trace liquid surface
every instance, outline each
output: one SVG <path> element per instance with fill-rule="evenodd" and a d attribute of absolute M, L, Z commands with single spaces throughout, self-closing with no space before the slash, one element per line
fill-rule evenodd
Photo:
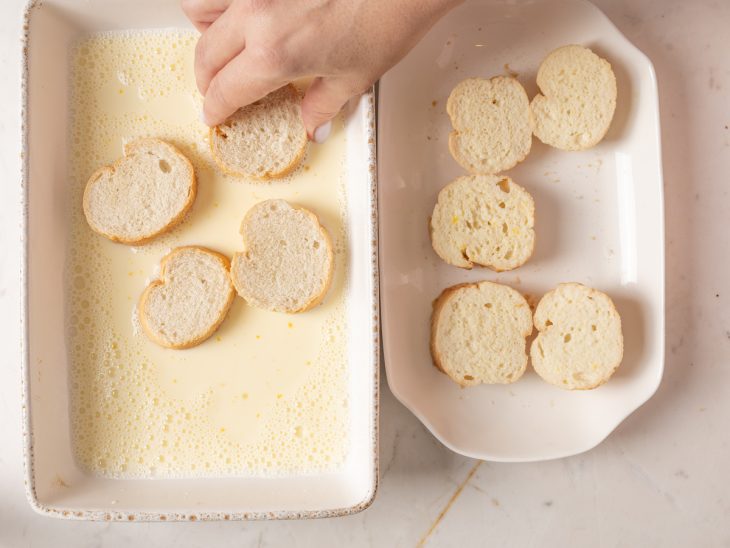
<path fill-rule="evenodd" d="M 180 30 L 94 34 L 78 43 L 72 54 L 70 155 L 71 237 L 66 277 L 71 373 L 71 407 L 74 450 L 78 464 L 90 473 L 111 477 L 169 477 L 296 474 L 321 472 L 336 468 L 344 461 L 347 444 L 346 296 L 346 220 L 344 178 L 345 137 L 340 119 L 325 145 L 311 147 L 301 167 L 289 178 L 267 184 L 223 175 L 212 162 L 207 129 L 199 120 L 202 102 L 195 86 L 192 63 L 197 34 Z M 311 311 L 293 316 L 254 309 L 237 297 L 223 325 L 209 340 L 190 350 L 171 350 L 156 346 L 141 332 L 137 318 L 137 302 L 145 286 L 158 276 L 160 258 L 179 245 L 202 245 L 230 256 L 243 247 L 239 229 L 244 214 L 254 203 L 270 198 L 282 198 L 315 212 L 332 237 L 336 252 L 335 278 L 323 303 Z M 90 230 L 82 213 L 82 193 L 87 180 L 96 169 L 121 157 L 124 143 L 141 136 L 154 136 L 174 143 L 193 162 L 198 180 L 198 196 L 186 220 L 173 231 L 137 248 L 114 243 Z"/>

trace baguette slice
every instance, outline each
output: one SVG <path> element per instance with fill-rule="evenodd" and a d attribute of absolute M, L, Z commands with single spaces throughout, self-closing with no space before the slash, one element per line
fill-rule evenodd
<path fill-rule="evenodd" d="M 578 45 L 569 45 L 557 49 L 548 55 L 538 70 L 537 83 L 542 93 L 533 98 L 531 108 L 535 122 L 535 135 L 544 143 L 562 150 L 583 150 L 594 146 L 600 142 L 608 131 L 616 108 L 617 88 L 615 76 L 609 62 L 601 58 L 589 49 Z"/>
<path fill-rule="evenodd" d="M 492 175 L 461 176 L 441 190 L 430 221 L 430 231 L 433 248 L 440 257 L 449 264 L 469 269 L 476 263 L 500 271 L 515 269 L 525 263 L 533 253 L 535 238 L 534 225 L 535 215 L 534 200 L 528 192 L 509 178 Z"/>
<path fill-rule="evenodd" d="M 583 390 L 595 388 L 608 380 L 620 364 L 623 356 L 623 338 L 620 317 L 611 299 L 604 293 L 577 283 L 564 283 L 545 295 L 538 304 L 534 317 L 534 323 L 539 333 L 531 347 L 532 364 L 536 372 L 548 383 L 570 390 L 577 389 Z"/>
<path fill-rule="evenodd" d="M 307 133 L 301 117 L 301 97 L 294 85 L 288 84 L 254 103 L 238 110 L 225 122 L 210 129 L 210 144 L 213 156 L 216 162 L 223 171 L 233 175 L 258 179 L 271 179 L 285 176 L 296 168 L 304 156 L 308 145 Z"/>
<path fill-rule="evenodd" d="M 492 174 L 504 171 L 513 167 L 527 156 L 531 148 L 533 127 L 527 94 L 521 84 L 515 78 L 498 76 L 490 79 L 470 78 L 459 83 L 452 91 L 447 102 L 447 111 L 454 129 L 449 136 L 449 148 L 452 155 L 457 162 L 471 173 Z"/>
<path fill-rule="evenodd" d="M 235 296 L 229 273 L 229 260 L 223 255 L 202 247 L 186 246 L 175 249 L 161 260 L 161 278 L 150 283 L 141 296 L 138 313 L 142 329 L 152 341 L 166 348 L 181 349 L 197 346 L 211 336 L 224 320 Z"/>
<path fill-rule="evenodd" d="M 295 313 L 309 310 L 323 300 L 332 280 L 334 265 L 334 256 L 330 237 L 315 214 L 303 208 L 294 207 L 284 200 L 266 200 L 255 205 L 247 212 L 241 225 L 244 247 L 244 252 L 234 254 L 231 271 L 233 282 L 238 294 L 253 306 L 277 312 Z"/>
<path fill-rule="evenodd" d="M 469 386 L 479 384 L 505 384 L 514 382 L 522 376 L 527 366 L 526 339 L 532 332 L 532 316 L 528 303 L 522 295 L 510 287 L 484 281 L 458 285 L 445 289 L 434 303 L 431 326 L 431 352 L 435 366 L 461 386 Z"/>
<path fill-rule="evenodd" d="M 87 183 L 83 198 L 83 209 L 88 223 L 93 230 L 114 241 L 129 244 L 143 243 L 169 230 L 182 221 L 194 202 L 197 188 L 195 174 L 192 164 L 176 147 L 162 140 L 151 138 L 142 138 L 126 144 L 124 148 L 124 156 L 111 165 L 102 167 L 93 174 Z"/>

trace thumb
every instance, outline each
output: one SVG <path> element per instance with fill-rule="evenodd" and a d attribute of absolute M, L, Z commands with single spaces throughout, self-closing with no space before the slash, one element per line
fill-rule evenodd
<path fill-rule="evenodd" d="M 328 124 L 339 112 L 344 105 L 353 95 L 351 86 L 347 85 L 344 80 L 337 78 L 323 78 L 319 77 L 314 79 L 312 83 L 306 92 L 301 105 L 303 121 L 310 139 L 320 143 L 328 137 L 330 128 Z"/>

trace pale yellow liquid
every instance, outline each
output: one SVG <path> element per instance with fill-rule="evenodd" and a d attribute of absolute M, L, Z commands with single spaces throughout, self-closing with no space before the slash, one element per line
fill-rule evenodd
<path fill-rule="evenodd" d="M 76 460 L 86 471 L 110 477 L 160 477 L 299 474 L 332 470 L 343 463 L 347 448 L 346 325 L 346 222 L 344 178 L 345 137 L 340 119 L 325 146 L 311 146 L 301 168 L 287 179 L 267 184 L 222 175 L 211 159 L 207 129 L 199 120 L 202 102 L 194 84 L 193 63 L 196 34 L 182 31 L 143 31 L 95 35 L 80 42 L 73 52 L 70 180 L 72 229 L 67 273 L 72 430 Z M 220 330 L 200 346 L 186 350 L 164 349 L 149 341 L 139 328 L 136 306 L 144 287 L 158 275 L 158 262 L 170 249 L 182 245 L 202 245 L 229 255 L 243 247 L 238 227 L 246 211 L 257 201 L 281 197 L 316 212 L 332 237 L 336 251 L 335 278 L 323 304 L 304 314 L 288 315 L 258 310 L 237 298 Z M 123 143 L 140 136 L 153 136 L 173 142 L 192 160 L 198 179 L 198 194 L 194 207 L 179 228 L 143 246 L 131 247 L 111 242 L 90 230 L 83 215 L 81 196 L 90 173 L 121 156 Z"/>

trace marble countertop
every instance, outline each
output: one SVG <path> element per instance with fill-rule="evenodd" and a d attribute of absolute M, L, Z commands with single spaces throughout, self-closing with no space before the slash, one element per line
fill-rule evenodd
<path fill-rule="evenodd" d="M 606 441 L 588 453 L 562 460 L 529 464 L 497 464 L 464 458 L 446 449 L 390 394 L 383 374 L 381 409 L 381 482 L 373 507 L 355 516 L 319 521 L 232 523 L 92 523 L 55 520 L 34 514 L 24 497 L 20 427 L 19 286 L 20 94 L 19 71 L 22 0 L 5 0 L 0 6 L 0 71 L 4 76 L 0 99 L 0 168 L 4 176 L 0 191 L 0 308 L 4 311 L 0 328 L 4 358 L 0 378 L 0 547 L 43 546 L 285 546 L 460 546 L 730 546 L 730 427 L 730 234 L 726 220 L 730 212 L 730 2 L 723 0 L 599 0 L 595 2 L 654 63 L 659 81 L 666 197 L 667 273 L 667 353 L 664 380 L 656 395 L 622 424 Z"/>

